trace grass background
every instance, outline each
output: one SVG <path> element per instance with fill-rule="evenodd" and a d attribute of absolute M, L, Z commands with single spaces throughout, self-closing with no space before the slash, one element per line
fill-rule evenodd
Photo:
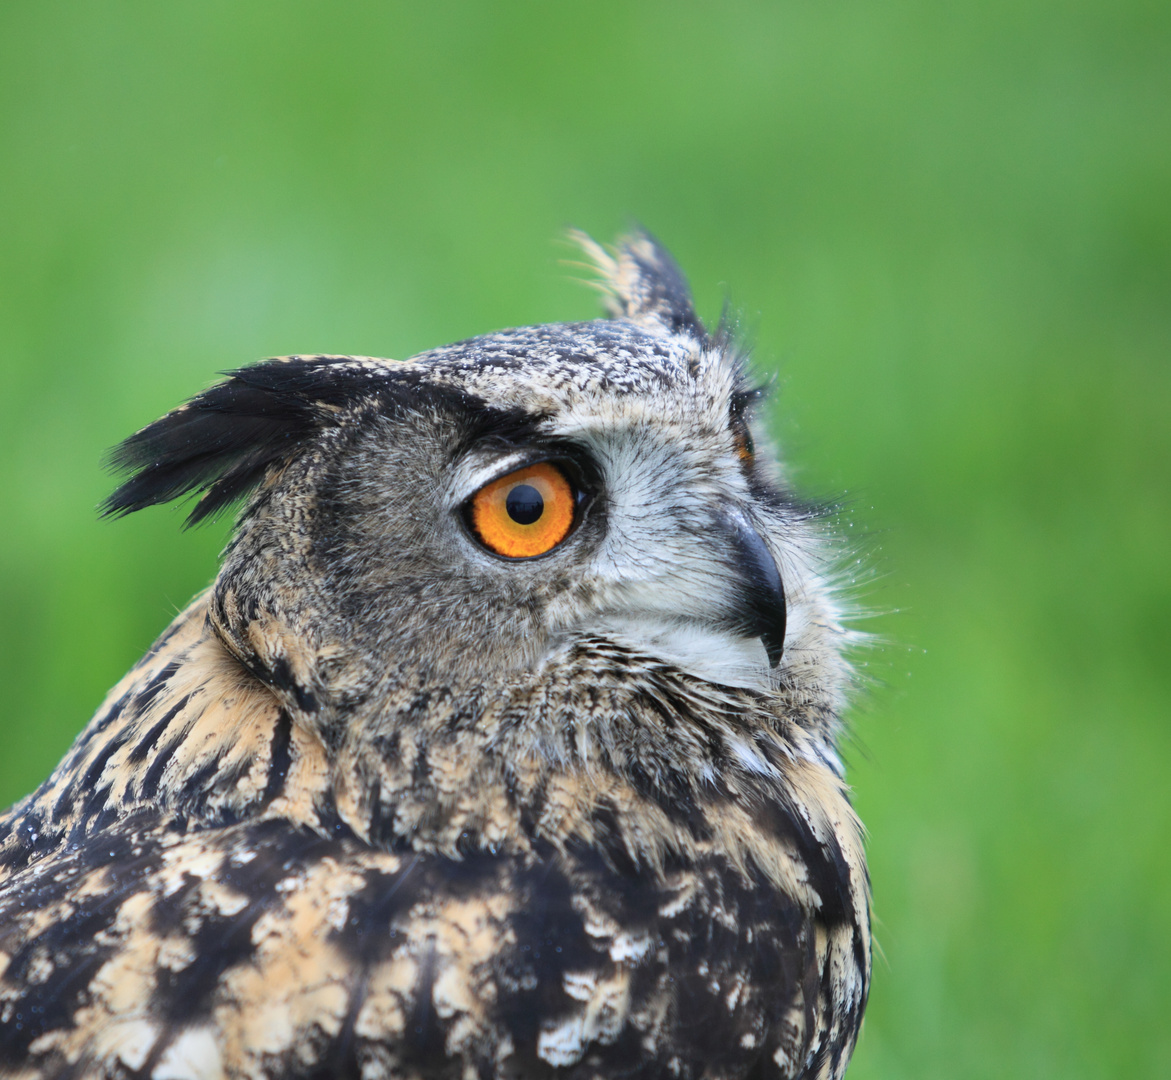
<path fill-rule="evenodd" d="M 846 499 L 865 560 L 860 590 L 886 645 L 864 657 L 875 684 L 855 713 L 850 773 L 869 829 L 881 958 L 852 1078 L 1171 1076 L 1170 664 L 1171 384 L 1171 5 L 1136 0 L 809 2 L 444 3 L 11 0 L 0 7 L 0 583 L 0 805 L 20 796 L 46 775 L 103 695 L 189 596 L 212 577 L 223 527 L 181 534 L 178 511 L 158 510 L 102 525 L 92 510 L 111 485 L 98 463 L 105 448 L 207 384 L 216 371 L 285 351 L 397 355 L 510 324 L 592 317 L 597 299 L 571 281 L 554 240 L 568 223 L 607 239 L 634 217 L 662 236 L 691 276 L 702 312 L 714 317 L 727 293 L 753 332 L 760 366 L 781 372 L 773 417 L 807 493 Z"/>

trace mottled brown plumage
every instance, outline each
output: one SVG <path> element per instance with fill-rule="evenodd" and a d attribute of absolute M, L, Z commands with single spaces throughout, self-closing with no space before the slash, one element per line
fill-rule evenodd
<path fill-rule="evenodd" d="M 248 496 L 216 583 L 187 608 L 110 695 L 48 782 L 0 820 L 0 1074 L 25 1077 L 281 1078 L 292 1077 L 840 1077 L 857 1038 L 870 971 L 868 891 L 861 839 L 834 750 L 848 669 L 815 514 L 788 496 L 774 464 L 751 449 L 751 389 L 727 335 L 705 333 L 670 257 L 641 234 L 610 255 L 586 242 L 612 295 L 612 320 L 508 330 L 401 362 L 349 357 L 292 357 L 242 370 L 126 442 L 118 460 L 134 474 L 107 504 L 115 514 L 202 490 L 194 518 Z M 530 461 L 553 461 L 574 483 L 578 503 L 570 536 L 539 558 L 506 560 L 486 550 L 466 516 L 467 501 L 488 482 Z"/>

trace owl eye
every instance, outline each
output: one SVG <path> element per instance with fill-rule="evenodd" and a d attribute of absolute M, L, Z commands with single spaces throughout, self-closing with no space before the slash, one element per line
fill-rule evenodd
<path fill-rule="evenodd" d="M 484 486 L 470 499 L 469 512 L 470 524 L 477 537 L 491 552 L 510 558 L 530 558 L 548 552 L 564 540 L 573 525 L 577 501 L 574 489 L 564 472 L 554 463 L 542 462 L 519 469 Z"/>
<path fill-rule="evenodd" d="M 734 425 L 733 434 L 734 444 L 737 454 L 742 462 L 749 464 L 753 461 L 755 454 L 755 447 L 748 427 L 741 417 Z"/>

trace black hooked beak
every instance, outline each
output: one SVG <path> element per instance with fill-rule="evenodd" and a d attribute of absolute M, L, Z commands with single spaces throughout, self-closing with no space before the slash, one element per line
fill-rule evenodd
<path fill-rule="evenodd" d="M 786 601 L 783 584 L 776 562 L 759 534 L 740 515 L 726 515 L 725 526 L 736 555 L 741 587 L 736 609 L 737 627 L 746 637 L 760 637 L 766 651 L 770 665 L 775 668 L 782 657 L 786 630 Z"/>

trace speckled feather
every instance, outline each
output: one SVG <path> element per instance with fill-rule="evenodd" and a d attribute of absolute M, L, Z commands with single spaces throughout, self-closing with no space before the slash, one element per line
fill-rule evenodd
<path fill-rule="evenodd" d="M 612 294 L 613 320 L 503 331 L 399 362 L 349 357 L 292 357 L 243 370 L 127 441 L 118 460 L 136 472 L 107 505 L 116 514 L 199 489 L 198 517 L 249 495 L 216 583 L 187 608 L 111 694 L 48 781 L 0 820 L 0 1075 L 19 1077 L 287 1078 L 296 1077 L 841 1077 L 858 1033 L 870 975 L 868 888 L 860 834 L 834 748 L 849 670 L 817 520 L 786 492 L 763 453 L 746 464 L 736 445 L 753 393 L 725 335 L 706 335 L 671 259 L 642 234 L 611 254 L 587 243 Z M 569 540 L 539 560 L 504 561 L 478 549 L 458 509 L 485 480 L 535 456 L 576 461 L 594 496 Z M 785 582 L 784 652 L 774 667 L 761 648 L 758 585 L 743 582 L 744 532 L 760 537 Z"/>

